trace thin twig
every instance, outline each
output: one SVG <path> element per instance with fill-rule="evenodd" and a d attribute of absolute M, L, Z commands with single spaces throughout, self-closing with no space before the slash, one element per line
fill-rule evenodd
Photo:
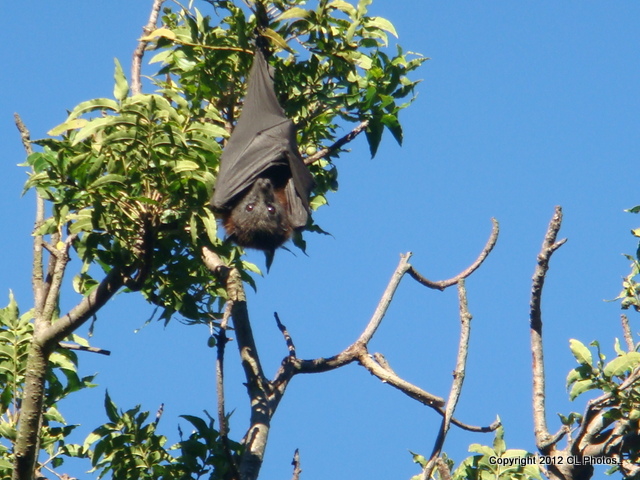
<path fill-rule="evenodd" d="M 629 323 L 628 317 L 624 314 L 621 315 L 621 321 L 625 340 L 629 352 L 635 351 L 635 344 L 633 340 L 633 337 Z"/>
<path fill-rule="evenodd" d="M 46 295 L 44 285 L 43 237 L 42 235 L 37 233 L 44 221 L 45 210 L 43 198 L 36 192 L 36 211 L 34 225 L 33 255 L 32 272 L 32 287 L 34 298 L 35 313 L 36 318 L 40 318 Z M 30 136 L 30 132 L 22 120 L 19 114 L 14 113 L 14 121 L 20 135 L 23 146 L 27 155 L 31 155 L 33 152 Z"/>
<path fill-rule="evenodd" d="M 435 289 L 442 291 L 449 287 L 457 284 L 462 279 L 469 277 L 474 271 L 478 269 L 487 257 L 494 247 L 497 241 L 499 233 L 499 224 L 495 218 L 492 218 L 492 231 L 488 240 L 480 254 L 473 264 L 463 271 L 451 279 L 438 281 L 432 281 L 422 276 L 413 266 L 409 269 L 408 273 L 417 281 L 428 288 Z"/>
<path fill-rule="evenodd" d="M 534 428 L 537 447 L 543 452 L 549 447 L 548 440 L 550 436 L 546 421 L 545 394 L 545 377 L 543 351 L 541 301 L 543 287 L 551 256 L 559 247 L 565 243 L 566 239 L 555 242 L 562 223 L 562 209 L 558 205 L 548 227 L 538 259 L 538 263 L 533 276 L 530 309 L 530 324 L 531 346 L 533 361 L 533 406 Z"/>
<path fill-rule="evenodd" d="M 307 157 L 304 160 L 305 165 L 309 165 L 335 152 L 345 145 L 350 142 L 367 128 L 369 124 L 369 120 L 364 120 L 347 134 L 339 139 L 330 146 L 320 150 L 314 154 Z"/>
<path fill-rule="evenodd" d="M 86 346 L 64 342 L 59 342 L 59 347 L 70 350 L 85 351 L 99 354 L 107 356 L 111 355 L 111 351 L 95 347 Z"/>
<path fill-rule="evenodd" d="M 231 305 L 229 302 L 226 306 L 222 321 L 218 331 L 214 336 L 216 340 L 216 375 L 217 397 L 217 407 L 219 430 L 220 437 L 222 441 L 225 455 L 227 459 L 227 462 L 231 469 L 230 479 L 239 479 L 238 467 L 230 446 L 228 436 L 229 428 L 225 405 L 224 372 L 224 364 L 225 348 L 229 339 L 226 334 L 228 326 L 228 321 L 231 314 Z"/>
<path fill-rule="evenodd" d="M 465 376 L 472 316 L 469 313 L 464 279 L 461 279 L 458 284 L 458 290 L 461 330 L 456 365 L 453 374 L 453 380 L 449 396 L 447 400 L 444 417 L 429 461 L 422 472 L 422 480 L 428 480 L 436 466 L 436 462 L 440 455 L 447 434 L 450 427 L 451 420 L 460 396 Z"/>
<path fill-rule="evenodd" d="M 375 333 L 386 313 L 389 307 L 391 301 L 396 291 L 403 276 L 412 267 L 408 262 L 411 255 L 411 251 L 401 256 L 401 260 L 393 274 L 391 279 L 373 315 L 365 329 L 356 342 L 367 345 Z"/>
<path fill-rule="evenodd" d="M 291 337 L 284 324 L 280 320 L 278 313 L 274 311 L 274 316 L 278 327 L 282 334 L 285 340 L 289 353 L 290 357 L 296 358 L 296 351 L 295 346 Z"/>
<path fill-rule="evenodd" d="M 149 42 L 148 40 L 141 40 L 155 30 L 160 10 L 164 0 L 154 0 L 149 18 L 147 23 L 143 28 L 143 34 L 133 54 L 131 73 L 131 91 L 133 95 L 140 94 L 141 92 L 141 70 L 142 60 L 146 48 Z"/>

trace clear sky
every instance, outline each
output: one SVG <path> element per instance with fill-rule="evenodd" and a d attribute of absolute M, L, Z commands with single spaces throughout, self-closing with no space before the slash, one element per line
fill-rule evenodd
<path fill-rule="evenodd" d="M 469 424 L 488 425 L 499 415 L 504 422 L 508 447 L 533 450 L 528 313 L 530 282 L 543 236 L 555 205 L 563 205 L 565 220 L 561 235 L 570 239 L 554 256 L 543 299 L 550 430 L 560 428 L 554 413 L 582 412 L 588 396 L 569 403 L 565 389 L 565 374 L 576 365 L 567 345 L 571 337 L 588 343 L 597 338 L 611 358 L 614 337 L 621 337 L 619 303 L 603 301 L 616 297 L 629 264 L 620 254 L 634 252 L 637 244 L 629 232 L 640 219 L 622 211 L 639 203 L 636 167 L 639 153 L 640 3 L 633 1 L 464 1 L 376 0 L 370 11 L 394 22 L 404 48 L 431 57 L 414 76 L 422 79 L 415 104 L 401 115 L 406 137 L 401 149 L 387 133 L 376 158 L 371 161 L 364 138 L 351 143 L 351 153 L 338 158 L 340 189 L 314 218 L 333 237 L 308 235 L 308 256 L 279 251 L 270 274 L 257 280 L 258 294 L 250 296 L 250 313 L 266 371 L 274 373 L 287 351 L 271 315 L 277 310 L 296 342 L 299 357 L 332 356 L 352 342 L 365 326 L 402 252 L 413 251 L 412 264 L 430 279 L 445 279 L 458 273 L 473 261 L 489 235 L 492 216 L 500 221 L 502 232 L 494 253 L 467 282 L 470 310 L 474 317 L 467 377 L 456 416 Z M 20 197 L 26 172 L 15 165 L 25 158 L 11 114 L 18 111 L 36 139 L 64 120 L 67 111 L 86 99 L 113 95 L 113 57 L 128 65 L 151 2 L 26 1 L 2 3 L 3 74 L 0 78 L 0 138 L 3 184 L 0 194 L 3 229 L 0 260 L 0 305 L 6 305 L 9 288 L 14 290 L 23 312 L 30 308 L 30 236 L 34 203 L 31 195 Z M 429 454 L 441 418 L 353 365 L 339 371 L 294 378 L 275 417 L 262 479 L 290 478 L 293 451 L 300 448 L 304 480 L 408 478 L 417 471 L 407 450 Z M 77 441 L 106 419 L 101 406 L 105 388 L 122 409 L 140 405 L 153 412 L 164 402 L 161 431 L 176 442 L 178 415 L 216 411 L 212 374 L 214 351 L 207 348 L 208 329 L 173 322 L 166 328 L 155 322 L 135 333 L 151 315 L 151 308 L 134 295 L 119 295 L 99 316 L 92 344 L 113 351 L 111 357 L 81 355 L 82 374 L 98 373 L 98 387 L 60 406 L 68 421 L 81 424 Z M 435 394 L 447 396 L 454 365 L 458 331 L 456 293 L 426 291 L 406 277 L 370 349 L 383 353 L 397 373 Z M 241 437 L 247 425 L 247 402 L 235 350 L 228 350 L 228 405 L 233 407 L 232 436 Z M 457 461 L 464 459 L 469 443 L 492 443 L 492 434 L 471 434 L 453 429 L 444 448 Z M 70 307 L 78 298 L 67 294 L 62 307 Z M 68 471 L 78 477 L 91 478 L 78 470 Z M 262 255 L 251 254 L 252 259 L 262 265 Z"/>

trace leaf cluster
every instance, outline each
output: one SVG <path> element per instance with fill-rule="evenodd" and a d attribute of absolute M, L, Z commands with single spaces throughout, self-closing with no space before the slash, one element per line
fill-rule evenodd
<path fill-rule="evenodd" d="M 120 68 L 116 68 L 116 100 L 97 99 L 79 104 L 63 124 L 52 130 L 51 134 L 63 133 L 61 139 L 50 138 L 38 141 L 45 149 L 28 157 L 27 162 L 33 170 L 25 188 L 35 187 L 41 197 L 51 202 L 52 214 L 35 233 L 45 235 L 65 233 L 74 237 L 73 246 L 84 264 L 73 282 L 78 293 L 87 294 L 98 285 L 99 278 L 89 272 L 89 266 L 97 263 L 105 274 L 116 268 L 121 271 L 130 290 L 140 290 L 148 300 L 162 308 L 161 318 L 168 320 L 175 311 L 190 319 L 196 319 L 205 314 L 210 317 L 216 310 L 214 300 L 221 295 L 221 290 L 200 262 L 198 252 L 202 246 L 220 245 L 214 216 L 206 206 L 213 190 L 214 174 L 221 149 L 216 139 L 227 135 L 209 116 L 194 120 L 182 97 L 156 94 L 127 96 L 128 86 Z"/>
<path fill-rule="evenodd" d="M 211 248 L 226 264 L 238 267 L 244 280 L 254 285 L 250 272 L 260 272 L 254 265 L 242 261 L 243 250 L 219 239 L 215 217 L 207 205 L 213 191 L 222 147 L 239 114 L 246 87 L 245 80 L 256 45 L 268 41 L 277 59 L 272 59 L 277 91 L 282 105 L 298 127 L 301 150 L 310 154 L 335 143 L 340 124 L 368 121 L 366 133 L 372 154 L 376 153 L 385 127 L 399 143 L 403 139 L 398 113 L 410 103 L 416 83 L 406 76 L 426 60 L 419 55 L 405 54 L 399 46 L 393 55 L 384 52 L 390 35 L 397 35 L 390 21 L 366 14 L 371 0 L 360 0 L 356 6 L 341 0 L 320 0 L 314 8 L 303 8 L 304 0 L 253 3 L 254 10 L 243 8 L 230 1 L 211 1 L 216 18 L 202 14 L 198 9 L 164 10 L 162 26 L 143 39 L 156 52 L 151 62 L 160 66 L 153 79 L 158 93 L 130 95 L 128 81 L 116 61 L 114 99 L 98 98 L 77 105 L 62 124 L 48 132 L 52 137 L 35 142 L 44 148 L 26 159 L 32 172 L 24 188 L 34 188 L 50 204 L 50 215 L 35 234 L 52 237 L 52 247 L 63 249 L 65 235 L 83 263 L 72 284 L 84 296 L 97 287 L 103 275 L 116 269 L 130 291 L 139 291 L 160 309 L 160 318 L 167 322 L 176 312 L 189 321 L 207 323 L 217 320 L 226 292 L 199 260 L 202 247 Z M 317 186 L 310 205 L 315 209 L 327 203 L 326 192 L 337 189 L 337 170 L 327 155 L 310 166 Z M 304 250 L 305 240 L 298 234 L 293 242 Z M 320 227 L 310 224 L 307 230 L 324 233 Z M 97 264 L 101 271 L 90 269 Z"/>
<path fill-rule="evenodd" d="M 450 473 L 450 479 L 455 480 L 542 480 L 538 465 L 533 459 L 534 455 L 524 450 L 516 449 L 507 449 L 504 437 L 504 428 L 501 426 L 497 428 L 492 446 L 473 444 L 469 446 L 469 451 L 477 454 L 469 457 L 462 461 L 458 467 Z M 414 462 L 418 464 L 423 468 L 427 465 L 427 460 L 424 456 L 412 453 Z M 443 454 L 443 459 L 451 471 L 454 462 Z M 443 478 L 436 470 L 432 477 L 437 480 Z M 421 475 L 415 475 L 412 480 L 420 479 Z"/>
<path fill-rule="evenodd" d="M 640 240 L 634 256 L 630 255 L 624 255 L 631 263 L 631 271 L 623 280 L 623 288 L 618 297 L 621 301 L 622 308 L 625 309 L 632 308 L 640 312 L 640 283 L 637 282 L 637 278 L 640 273 Z M 625 211 L 632 213 L 640 213 L 640 205 L 638 205 Z M 640 229 L 633 229 L 631 232 L 634 237 L 640 238 Z"/>
<path fill-rule="evenodd" d="M 20 315 L 14 296 L 10 294 L 9 304 L 0 311 L 0 478 L 8 478 L 13 467 L 11 450 L 8 445 L 14 443 L 17 437 L 17 425 L 21 410 L 28 353 L 33 335 L 32 311 Z M 43 464 L 56 468 L 62 465 L 65 457 L 78 456 L 80 450 L 79 446 L 67 443 L 67 438 L 77 425 L 68 425 L 58 409 L 58 403 L 72 393 L 93 386 L 93 376 L 79 377 L 78 372 L 78 359 L 74 352 L 60 348 L 51 354 L 49 371 L 47 375 L 45 386 L 43 423 L 40 433 L 40 447 L 47 455 Z M 87 345 L 86 340 L 73 334 L 71 340 L 82 345 Z"/>
<path fill-rule="evenodd" d="M 604 410 L 602 430 L 618 423 L 618 430 L 623 429 L 624 439 L 621 446 L 621 453 L 635 463 L 640 461 L 640 394 L 636 383 L 623 388 L 621 386 L 640 366 L 640 353 L 634 350 L 628 352 L 622 348 L 617 338 L 614 346 L 616 357 L 607 362 L 606 357 L 601 351 L 599 343 L 595 341 L 590 344 L 596 351 L 595 359 L 590 349 L 578 340 L 570 339 L 570 348 L 579 366 L 570 371 L 567 378 L 567 387 L 572 400 L 588 390 L 599 390 L 610 396 L 603 408 Z M 580 424 L 583 420 L 581 415 L 572 412 L 568 417 L 560 416 L 563 424 L 570 426 L 574 423 Z"/>
<path fill-rule="evenodd" d="M 156 433 L 161 414 L 161 409 L 153 421 L 148 421 L 149 412 L 141 411 L 140 406 L 121 412 L 107 393 L 105 397 L 105 408 L 109 422 L 95 429 L 84 442 L 83 449 L 91 459 L 93 472 L 98 472 L 98 480 L 108 474 L 115 479 L 160 479 L 164 480 L 195 479 L 203 477 L 213 480 L 221 480 L 227 477 L 230 467 L 225 449 L 233 449 L 232 454 L 238 456 L 240 449 L 239 444 L 221 438 L 219 433 L 213 426 L 213 419 L 208 416 L 208 422 L 199 417 L 187 415 L 181 416 L 194 427 L 194 431 L 185 439 L 170 447 L 166 447 L 167 438 Z M 179 450 L 181 455 L 175 456 L 170 453 L 175 450 Z"/>
<path fill-rule="evenodd" d="M 506 480 L 516 479 L 521 480 L 542 480 L 539 468 L 536 462 L 531 462 L 533 455 L 524 450 L 518 449 L 507 449 L 504 437 L 504 430 L 501 425 L 496 431 L 492 447 L 477 444 L 473 444 L 469 447 L 469 451 L 479 454 L 466 458 L 452 474 L 452 480 L 487 480 L 491 479 Z M 503 463 L 499 460 L 508 460 L 508 463 Z"/>

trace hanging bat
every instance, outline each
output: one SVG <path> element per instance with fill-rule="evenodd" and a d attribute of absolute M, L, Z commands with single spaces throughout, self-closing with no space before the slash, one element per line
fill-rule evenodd
<path fill-rule="evenodd" d="M 295 126 L 286 116 L 276 97 L 273 80 L 270 74 L 268 65 L 261 51 L 257 48 L 248 80 L 248 86 L 242 112 L 220 158 L 220 167 L 214 194 L 210 202 L 213 209 L 221 213 L 227 236 L 238 245 L 263 250 L 271 254 L 289 238 L 294 230 L 306 226 L 309 214 L 309 196 L 314 184 L 313 177 L 303 162 L 298 149 Z"/>

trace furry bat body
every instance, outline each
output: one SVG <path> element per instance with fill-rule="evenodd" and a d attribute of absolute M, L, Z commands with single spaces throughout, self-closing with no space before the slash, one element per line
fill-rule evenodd
<path fill-rule="evenodd" d="M 248 89 L 242 112 L 221 157 L 220 168 L 214 194 L 210 203 L 213 208 L 222 213 L 224 225 L 228 235 L 238 245 L 267 251 L 271 254 L 289 238 L 294 230 L 306 226 L 309 214 L 308 198 L 314 185 L 313 178 L 300 156 L 296 138 L 295 126 L 286 116 L 276 97 L 273 83 L 266 60 L 258 48 L 248 79 Z"/>

